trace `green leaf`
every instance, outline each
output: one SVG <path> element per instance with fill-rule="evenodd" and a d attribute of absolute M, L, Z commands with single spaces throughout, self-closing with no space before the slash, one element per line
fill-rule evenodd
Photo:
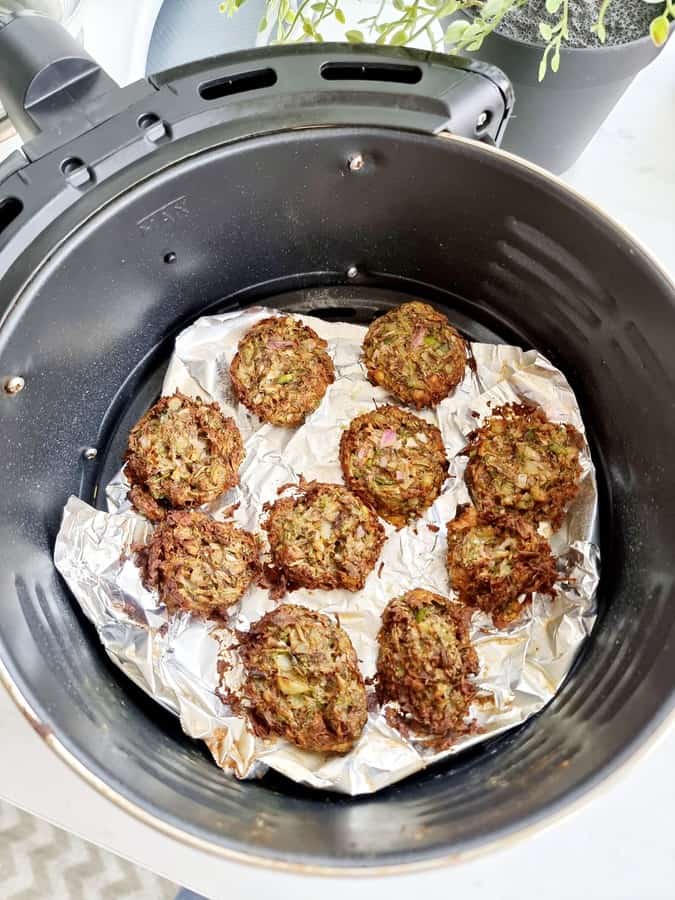
<path fill-rule="evenodd" d="M 345 32 L 345 36 L 348 42 L 353 43 L 365 43 L 365 38 L 362 32 L 358 30 L 349 30 Z"/>
<path fill-rule="evenodd" d="M 559 44 L 556 48 L 551 60 L 551 69 L 554 73 L 558 73 L 560 62 L 560 49 Z"/>
<path fill-rule="evenodd" d="M 408 33 L 405 29 L 401 29 L 395 33 L 391 39 L 390 44 L 394 46 L 399 46 L 403 45 L 407 42 L 408 38 Z"/>
<path fill-rule="evenodd" d="M 594 28 L 599 39 L 601 43 L 605 43 L 606 39 L 606 28 L 603 22 L 598 22 Z"/>
<path fill-rule="evenodd" d="M 323 11 L 325 4 L 322 2 L 316 2 L 311 5 L 311 9 L 315 12 L 321 13 Z"/>
<path fill-rule="evenodd" d="M 455 44 L 461 39 L 469 25 L 469 23 L 465 21 L 456 21 L 449 25 L 445 32 L 445 41 L 450 44 Z"/>
<path fill-rule="evenodd" d="M 266 30 L 268 26 L 268 22 L 266 16 L 263 15 L 258 25 L 258 33 L 262 33 Z"/>
<path fill-rule="evenodd" d="M 309 21 L 305 20 L 303 23 L 303 30 L 306 35 L 310 36 L 314 36 L 314 29 L 312 25 Z"/>
<path fill-rule="evenodd" d="M 447 0 L 440 9 L 438 13 L 438 19 L 443 18 L 456 12 L 458 5 L 458 0 Z"/>
<path fill-rule="evenodd" d="M 668 39 L 669 29 L 669 23 L 666 15 L 661 15 L 653 20 L 650 25 L 650 35 L 655 46 L 660 47 L 664 45 Z"/>
<path fill-rule="evenodd" d="M 546 0 L 545 6 L 548 13 L 552 15 L 558 12 L 562 4 L 563 0 Z"/>
<path fill-rule="evenodd" d="M 396 10 L 400 12 L 404 11 L 405 7 L 403 0 L 393 0 L 393 5 Z"/>
<path fill-rule="evenodd" d="M 341 9 L 337 8 L 336 9 L 334 14 L 337 21 L 342 25 L 346 24 L 346 18 L 344 13 Z"/>
<path fill-rule="evenodd" d="M 485 0 L 480 13 L 483 20 L 487 21 L 496 16 L 501 16 L 515 5 L 509 0 Z"/>
<path fill-rule="evenodd" d="M 470 23 L 464 32 L 462 38 L 465 44 L 469 41 L 480 39 L 484 36 L 484 26 L 479 22 L 473 21 L 475 22 Z"/>
<path fill-rule="evenodd" d="M 544 80 L 547 70 L 547 58 L 545 54 L 541 60 L 539 65 L 538 74 L 538 81 L 541 82 Z"/>
<path fill-rule="evenodd" d="M 552 38 L 552 28 L 549 24 L 544 22 L 539 22 L 539 32 L 542 38 L 548 43 Z"/>

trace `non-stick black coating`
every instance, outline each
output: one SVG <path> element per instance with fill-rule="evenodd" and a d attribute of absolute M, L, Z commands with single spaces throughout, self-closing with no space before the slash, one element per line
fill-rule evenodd
<path fill-rule="evenodd" d="M 0 373 L 24 375 L 26 389 L 1 403 L 0 654 L 10 675 L 44 724 L 83 765 L 123 797 L 178 829 L 216 846 L 272 861 L 328 867 L 364 867 L 417 862 L 461 853 L 551 813 L 623 760 L 671 710 L 675 678 L 673 556 L 675 485 L 672 476 L 675 309 L 672 288 L 649 259 L 614 226 L 550 180 L 497 152 L 466 142 L 364 128 L 288 132 L 210 151 L 162 172 L 112 203 L 69 239 L 34 277 L 0 331 Z M 283 290 L 343 282 L 350 265 L 358 265 L 365 283 L 433 299 L 470 333 L 485 327 L 498 337 L 539 348 L 566 372 L 579 398 L 600 478 L 604 567 L 600 591 L 601 618 L 574 672 L 550 706 L 527 726 L 376 795 L 355 800 L 302 789 L 280 778 L 241 783 L 221 775 L 201 745 L 182 736 L 177 721 L 139 693 L 110 664 L 54 569 L 50 558 L 63 504 L 71 492 L 91 500 L 100 464 L 81 460 L 83 446 L 100 446 L 102 459 L 132 401 L 152 403 L 175 330 L 240 291 L 269 298 Z M 371 162 L 358 176 L 346 172 L 344 161 L 357 149 Z M 138 223 L 163 206 L 174 212 Z"/>

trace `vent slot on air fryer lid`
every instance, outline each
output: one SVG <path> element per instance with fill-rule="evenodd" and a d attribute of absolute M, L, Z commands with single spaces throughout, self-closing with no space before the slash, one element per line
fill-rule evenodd
<path fill-rule="evenodd" d="M 419 66 L 413 65 L 377 62 L 331 62 L 323 65 L 321 69 L 321 75 L 323 79 L 331 81 L 347 80 L 352 81 L 374 81 L 407 84 L 418 84 L 422 78 L 422 71 Z"/>
<path fill-rule="evenodd" d="M 23 209 L 23 204 L 17 197 L 10 197 L 4 198 L 0 198 L 0 234 L 16 219 Z"/>
<path fill-rule="evenodd" d="M 217 78 L 204 83 L 199 86 L 199 93 L 202 99 L 210 101 L 237 94 L 273 86 L 277 80 L 276 72 L 271 67 L 232 74 Z"/>

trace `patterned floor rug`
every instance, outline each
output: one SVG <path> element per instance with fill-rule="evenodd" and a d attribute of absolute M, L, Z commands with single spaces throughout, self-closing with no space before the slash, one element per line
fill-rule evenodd
<path fill-rule="evenodd" d="M 174 900 L 178 890 L 176 886 L 155 875 L 6 803 L 0 801 L 0 900 Z"/>

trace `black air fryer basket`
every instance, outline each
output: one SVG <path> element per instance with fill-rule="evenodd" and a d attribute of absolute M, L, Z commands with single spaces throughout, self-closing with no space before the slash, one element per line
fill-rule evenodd
<path fill-rule="evenodd" d="M 0 33 L 0 98 L 27 144 L 0 166 L 0 493 L 0 674 L 40 736 L 106 794 L 170 833 L 230 856 L 315 871 L 379 871 L 457 857 L 561 810 L 616 768 L 654 733 L 672 709 L 675 678 L 673 563 L 675 489 L 670 460 L 675 441 L 674 287 L 650 257 L 614 223 L 549 175 L 495 149 L 512 105 L 509 84 L 497 69 L 429 53 L 336 45 L 254 51 L 188 65 L 120 90 L 52 21 L 32 15 L 4 21 Z M 184 737 L 177 720 L 139 692 L 113 667 L 52 565 L 52 550 L 64 503 L 71 492 L 102 506 L 101 488 L 118 466 L 129 427 L 157 397 L 175 333 L 200 315 L 258 303 L 366 324 L 386 307 L 412 296 L 434 303 L 470 338 L 538 348 L 566 373 L 579 399 L 600 481 L 602 561 L 598 622 L 573 671 L 551 704 L 527 724 L 375 795 L 356 799 L 304 789 L 275 775 L 244 783 L 222 775 L 203 746 Z"/>

